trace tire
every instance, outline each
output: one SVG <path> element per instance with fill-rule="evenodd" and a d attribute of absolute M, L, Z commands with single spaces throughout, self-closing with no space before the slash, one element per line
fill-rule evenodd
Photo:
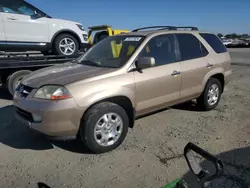
<path fill-rule="evenodd" d="M 197 105 L 202 109 L 200 110 L 209 111 L 213 109 L 216 108 L 220 100 L 222 92 L 222 87 L 221 83 L 218 79 L 214 78 L 210 78 L 207 82 L 207 83 L 204 90 L 202 94 L 197 100 Z M 212 91 L 212 87 L 217 87 L 218 89 L 218 93 L 214 95 L 217 95 L 217 99 L 215 103 L 215 100 L 211 100 L 209 103 L 209 99 L 213 98 L 211 97 L 209 97 L 209 92 L 211 88 Z"/>
<path fill-rule="evenodd" d="M 102 153 L 110 151 L 118 147 L 124 140 L 127 134 L 129 125 L 129 119 L 127 114 L 125 110 L 120 106 L 116 104 L 108 102 L 103 102 L 92 107 L 88 110 L 82 121 L 80 128 L 80 135 L 81 139 L 83 142 L 92 152 L 97 153 Z M 114 142 L 112 145 L 112 141 L 106 143 L 111 143 L 111 145 L 105 145 L 107 146 L 102 145 L 101 139 L 105 137 L 106 136 L 99 136 L 102 134 L 98 135 L 95 131 L 95 130 L 100 127 L 97 127 L 97 123 L 100 122 L 105 125 L 105 121 L 102 121 L 105 114 L 109 114 L 111 113 L 115 114 L 119 116 L 122 122 L 122 126 L 119 127 L 120 132 L 120 136 L 119 137 L 115 139 L 114 137 L 113 142 Z M 101 130 L 106 126 L 102 126 Z M 117 131 L 117 127 L 113 129 Z M 97 143 L 99 139 L 100 143 Z M 107 140 L 109 141 L 109 139 L 105 139 Z M 113 118 L 116 116 L 112 117 Z M 108 133 L 111 134 L 113 133 Z"/>
<path fill-rule="evenodd" d="M 59 55 L 69 56 L 72 55 L 77 54 L 79 49 L 79 43 L 75 37 L 69 34 L 61 34 L 55 38 L 54 45 L 54 49 L 56 54 Z M 70 42 L 74 43 L 74 48 L 73 52 L 69 50 L 65 51 L 67 52 L 65 54 L 61 48 L 60 49 L 60 44 L 64 45 L 66 43 L 62 40 L 66 40 L 69 44 Z M 71 49 L 73 48 L 71 45 Z M 64 49 L 66 48 L 61 47 Z"/>
<path fill-rule="evenodd" d="M 26 76 L 32 72 L 33 71 L 25 70 L 20 70 L 22 71 L 18 71 L 9 76 L 7 80 L 7 86 L 8 90 L 11 95 L 14 95 L 15 89 L 22 79 Z"/>

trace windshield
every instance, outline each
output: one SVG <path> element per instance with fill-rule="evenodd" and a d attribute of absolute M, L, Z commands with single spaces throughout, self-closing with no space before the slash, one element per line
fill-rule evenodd
<path fill-rule="evenodd" d="M 78 62 L 84 64 L 92 66 L 95 66 L 111 68 L 118 68 L 124 65 L 134 52 L 143 40 L 145 38 L 141 36 L 111 36 L 113 37 L 108 37 L 105 39 L 101 41 L 92 48 L 84 55 L 78 59 Z"/>

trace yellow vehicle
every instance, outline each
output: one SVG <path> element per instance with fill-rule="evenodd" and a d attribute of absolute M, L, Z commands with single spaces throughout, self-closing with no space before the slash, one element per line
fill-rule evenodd
<path fill-rule="evenodd" d="M 94 45 L 103 39 L 109 36 L 118 35 L 118 34 L 130 32 L 129 30 L 113 30 L 111 26 L 107 25 L 98 25 L 96 26 L 92 26 L 87 29 L 89 29 L 88 36 L 88 40 L 89 44 Z M 94 31 L 95 33 L 94 37 L 92 37 L 93 33 Z"/>
<path fill-rule="evenodd" d="M 88 43 L 92 46 L 99 42 L 105 38 L 109 36 L 117 35 L 123 33 L 127 33 L 131 31 L 127 30 L 112 30 L 112 27 L 108 25 L 96 25 L 98 26 L 94 26 L 87 28 L 89 29 L 88 36 Z M 114 58 L 119 57 L 120 51 L 122 47 L 122 43 L 118 43 L 114 41 L 112 41 L 111 43 L 112 53 L 113 51 L 113 56 Z M 133 51 L 133 47 L 130 47 L 128 50 L 132 52 Z M 95 32 L 95 34 L 92 33 Z M 91 36 L 94 35 L 94 37 Z"/>

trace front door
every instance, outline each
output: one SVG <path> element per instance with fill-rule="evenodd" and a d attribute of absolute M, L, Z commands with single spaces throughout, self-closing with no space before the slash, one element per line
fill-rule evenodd
<path fill-rule="evenodd" d="M 48 42 L 48 34 L 49 30 L 47 22 L 47 18 L 38 10 L 37 10 L 32 6 L 23 1 L 17 0 L 2 0 L 0 3 L 2 13 L 1 13 L 4 26 L 6 34 L 6 41 L 10 43 L 16 43 L 23 42 L 24 45 L 27 42 L 38 42 L 36 43 Z"/>
<path fill-rule="evenodd" d="M 141 71 L 135 71 L 134 74 L 136 86 L 136 109 L 137 115 L 142 115 L 161 108 L 165 107 L 174 103 L 179 100 L 180 96 L 181 79 L 180 68 L 180 64 L 181 63 L 177 62 L 175 37 L 171 34 L 157 36 L 151 39 L 146 46 L 142 51 L 138 57 L 152 57 L 155 59 L 155 63 L 152 67 L 144 69 Z"/>

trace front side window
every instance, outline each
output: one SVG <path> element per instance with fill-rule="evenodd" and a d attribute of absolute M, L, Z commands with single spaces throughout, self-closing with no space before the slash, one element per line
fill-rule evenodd
<path fill-rule="evenodd" d="M 148 43 L 144 48 L 140 54 L 139 57 L 153 57 L 155 60 L 155 66 L 159 66 L 164 65 L 171 63 L 177 62 L 176 53 L 175 39 L 174 35 L 170 34 L 166 34 L 168 35 L 163 35 L 157 36 L 151 39 Z"/>
<path fill-rule="evenodd" d="M 21 14 L 24 15 L 32 16 L 36 14 L 41 14 L 43 13 L 39 13 L 41 12 L 37 10 L 32 7 L 31 7 L 26 3 L 23 1 L 17 0 L 19 1 L 13 0 L 2 0 L 0 4 L 2 11 L 2 12 L 7 13 Z"/>
<path fill-rule="evenodd" d="M 125 36 L 116 36 L 108 37 L 100 41 L 85 54 L 77 60 L 79 63 L 92 66 L 115 68 L 118 68 L 124 65 L 134 52 L 144 39 L 144 37 L 142 36 L 131 36 L 127 35 L 127 36 L 123 35 Z"/>
<path fill-rule="evenodd" d="M 190 34 L 176 34 L 177 39 L 178 39 L 180 55 L 180 60 L 183 61 L 194 59 L 206 56 L 208 53 L 206 49 L 203 45 L 194 35 Z"/>

